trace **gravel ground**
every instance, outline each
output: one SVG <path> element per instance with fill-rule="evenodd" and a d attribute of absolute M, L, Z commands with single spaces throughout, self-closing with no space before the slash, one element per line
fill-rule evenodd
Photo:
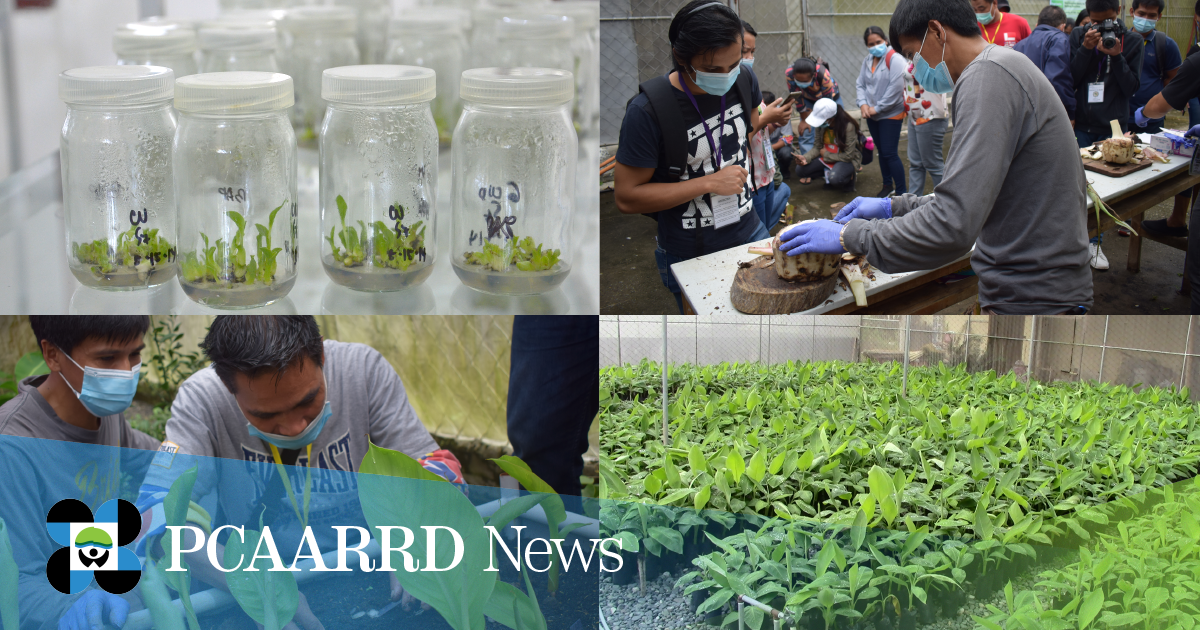
<path fill-rule="evenodd" d="M 640 596 L 637 582 L 626 586 L 614 585 L 609 577 L 601 577 L 599 590 L 600 606 L 610 630 L 713 630 L 713 626 L 704 625 L 700 616 L 692 614 L 689 609 L 688 597 L 683 594 L 683 589 L 674 589 L 674 583 L 690 569 L 682 568 L 673 574 L 663 573 L 657 580 L 647 580 L 647 592 L 644 598 Z M 986 607 L 988 603 L 1002 610 L 1006 608 L 1004 592 L 1000 588 L 989 598 L 980 602 L 972 594 L 955 617 L 938 620 L 928 625 L 918 626 L 918 630 L 974 630 L 979 626 L 971 616 L 987 617 L 991 614 Z M 1039 573 L 1051 567 L 1067 563 L 1062 561 L 1037 566 L 1013 582 L 1013 593 L 1033 589 Z M 873 630 L 873 624 L 868 624 L 864 630 Z"/>

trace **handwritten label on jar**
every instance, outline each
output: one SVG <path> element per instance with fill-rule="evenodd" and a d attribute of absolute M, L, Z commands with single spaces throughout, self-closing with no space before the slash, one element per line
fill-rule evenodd
<path fill-rule="evenodd" d="M 477 194 L 487 205 L 484 216 L 486 227 L 486 231 L 477 232 L 472 230 L 469 236 L 469 245 L 473 246 L 478 242 L 481 246 L 485 240 L 490 241 L 499 236 L 503 236 L 506 240 L 514 238 L 512 226 L 516 224 L 517 217 L 512 215 L 504 216 L 501 201 L 505 199 L 509 202 L 514 204 L 519 202 L 521 198 L 519 185 L 515 181 L 510 181 L 504 186 L 488 186 L 480 187 Z"/>
<path fill-rule="evenodd" d="M 143 232 L 141 226 L 149 221 L 148 209 L 144 208 L 140 211 L 130 209 L 129 221 L 132 228 L 134 241 L 140 245 L 149 245 L 152 241 L 149 233 Z M 163 262 L 164 253 L 156 251 L 152 251 L 146 254 L 145 258 L 156 264 Z M 170 246 L 165 253 L 166 262 L 174 262 L 176 258 L 176 248 Z M 142 262 L 143 256 L 138 253 L 134 253 L 133 260 L 135 266 Z"/>
<path fill-rule="evenodd" d="M 225 201 L 235 201 L 241 203 L 245 203 L 247 196 L 244 188 L 237 189 L 221 187 L 222 188 L 218 188 L 218 194 L 224 197 Z"/>

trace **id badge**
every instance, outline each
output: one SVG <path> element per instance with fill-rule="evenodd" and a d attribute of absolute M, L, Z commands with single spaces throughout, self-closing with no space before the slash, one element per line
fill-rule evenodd
<path fill-rule="evenodd" d="M 1102 103 L 1104 99 L 1104 85 L 1101 81 L 1097 83 L 1092 83 L 1088 84 L 1088 103 Z"/>
<path fill-rule="evenodd" d="M 774 169 L 776 165 L 774 154 L 769 137 L 764 136 L 763 141 L 765 160 L 767 169 Z"/>
<path fill-rule="evenodd" d="M 739 207 L 737 195 L 732 195 L 728 196 L 716 196 L 712 197 L 712 204 L 715 228 L 719 229 L 739 222 L 740 218 Z"/>

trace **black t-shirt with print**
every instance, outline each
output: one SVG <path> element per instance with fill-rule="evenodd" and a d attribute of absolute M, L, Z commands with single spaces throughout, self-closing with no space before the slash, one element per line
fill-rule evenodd
<path fill-rule="evenodd" d="M 1161 94 L 1164 99 L 1173 109 L 1182 110 L 1190 99 L 1200 96 L 1200 55 L 1194 55 L 1186 58 L 1172 81 L 1162 89 Z"/>
<path fill-rule="evenodd" d="M 658 213 L 658 243 L 665 251 L 682 258 L 690 258 L 749 243 L 761 224 L 752 206 L 751 191 L 748 180 L 742 192 L 736 196 L 741 220 L 717 230 L 714 225 L 711 195 L 707 194 Z M 629 103 L 621 128 L 617 161 L 627 166 L 642 168 L 656 168 L 651 182 L 668 182 L 666 156 L 661 130 L 655 119 L 647 95 L 641 93 Z M 720 142 L 722 167 L 734 164 L 750 170 L 748 137 L 751 130 L 746 128 L 743 107 L 735 87 L 725 94 L 725 121 L 723 129 L 718 131 L 722 97 L 705 94 L 695 96 L 697 104 L 703 113 L 716 142 Z M 699 115 L 682 90 L 674 90 L 688 136 L 688 162 L 680 181 L 712 174 L 716 171 L 711 148 Z M 756 77 L 750 72 L 752 108 L 763 101 Z M 697 223 L 701 232 L 697 238 Z"/>

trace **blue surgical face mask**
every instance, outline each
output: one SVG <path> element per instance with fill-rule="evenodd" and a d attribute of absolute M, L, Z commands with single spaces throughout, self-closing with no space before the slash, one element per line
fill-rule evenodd
<path fill-rule="evenodd" d="M 326 386 L 326 400 L 321 412 L 302 432 L 295 436 L 285 436 L 277 434 L 262 432 L 247 421 L 247 426 L 249 433 L 252 437 L 257 437 L 281 449 L 297 450 L 310 444 L 316 439 L 331 416 L 331 402 L 328 398 L 328 390 Z"/>
<path fill-rule="evenodd" d="M 749 59 L 742 59 L 741 63 L 748 67 L 752 68 L 754 61 L 753 57 Z"/>
<path fill-rule="evenodd" d="M 945 44 L 943 44 L 942 60 L 936 68 L 931 68 L 921 55 L 925 38 L 923 39 L 921 48 L 915 56 L 913 73 L 916 80 L 924 90 L 937 94 L 946 94 L 952 92 L 955 87 L 944 58 Z"/>
<path fill-rule="evenodd" d="M 706 73 L 697 71 L 693 69 L 695 76 L 694 81 L 698 87 L 708 94 L 719 96 L 726 94 L 732 87 L 735 83 L 740 71 L 740 64 L 728 73 Z"/>
<path fill-rule="evenodd" d="M 813 82 L 811 80 L 807 82 L 796 82 L 796 86 L 801 89 L 803 89 L 807 88 L 811 86 Z"/>
<path fill-rule="evenodd" d="M 136 391 L 140 375 L 140 363 L 128 371 L 79 366 L 69 354 L 59 351 L 85 373 L 80 391 L 76 391 L 60 372 L 60 376 L 88 411 L 98 417 L 112 416 L 123 412 L 130 406 Z"/>
<path fill-rule="evenodd" d="M 882 43 L 875 46 L 869 47 L 869 51 L 871 55 L 878 58 L 883 57 L 887 50 L 887 44 Z"/>
<path fill-rule="evenodd" d="M 993 19 L 991 11 L 986 13 L 975 13 L 978 22 L 984 25 L 989 24 Z"/>
<path fill-rule="evenodd" d="M 1133 26 L 1136 31 L 1140 33 L 1148 33 L 1155 29 L 1157 20 L 1153 20 L 1135 16 L 1133 19 Z"/>

